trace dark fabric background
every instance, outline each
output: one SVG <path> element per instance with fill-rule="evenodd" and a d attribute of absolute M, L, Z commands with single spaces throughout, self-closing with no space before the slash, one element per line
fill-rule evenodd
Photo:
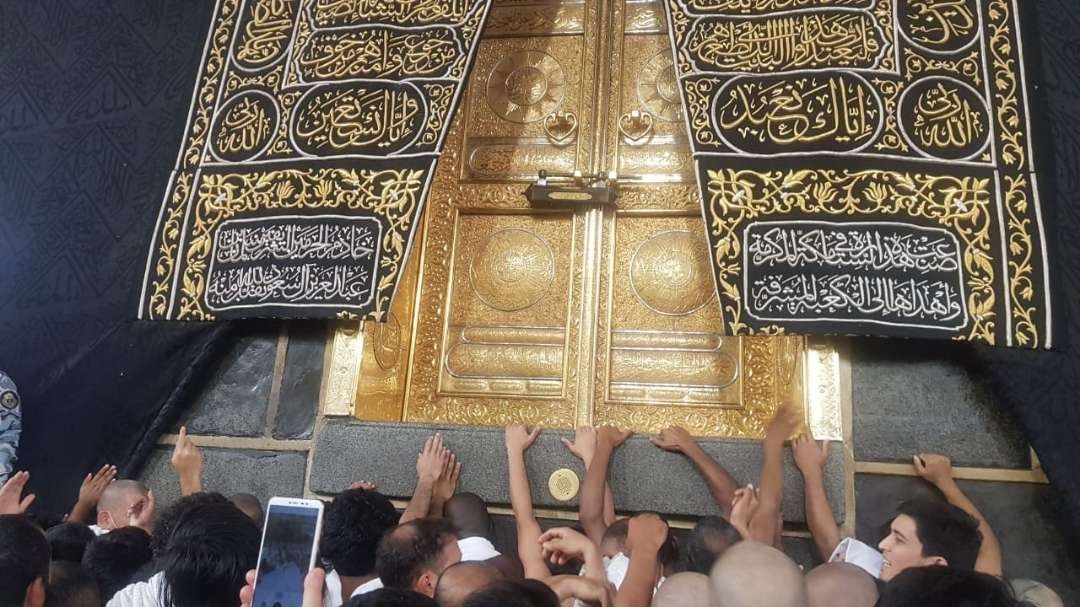
<path fill-rule="evenodd" d="M 0 345 L 0 366 L 18 382 L 23 402 L 23 431 L 18 468 L 29 469 L 40 513 L 63 513 L 73 504 L 80 476 L 107 460 L 133 470 L 147 450 L 178 413 L 189 385 L 198 384 L 201 370 L 211 362 L 227 325 L 134 322 L 149 239 L 184 127 L 213 6 L 212 1 L 148 0 L 1 0 L 0 5 Z"/>
<path fill-rule="evenodd" d="M 1026 20 L 1028 47 L 1036 47 L 1041 55 L 1041 82 L 1036 94 L 1044 98 L 1044 107 L 1032 113 L 1035 117 L 1044 116 L 1040 146 L 1040 188 L 1053 199 L 1046 229 L 1057 241 L 1051 257 L 1052 288 L 1056 289 L 1055 321 L 1058 325 L 1056 353 L 1037 353 L 977 347 L 975 356 L 990 377 L 998 400 L 1019 418 L 1050 479 L 1070 511 L 1067 529 L 1080 542 L 1080 465 L 1076 464 L 1080 449 L 1080 4 L 1075 0 L 1020 0 L 1020 4 L 1034 7 L 1038 18 Z"/>
<path fill-rule="evenodd" d="M 226 339 L 227 325 L 133 322 L 146 252 L 170 169 L 175 162 L 213 5 L 210 0 L 0 0 L 0 366 L 19 383 L 25 415 L 19 468 L 31 469 L 41 511 L 59 513 L 71 506 L 80 476 L 105 461 L 123 463 L 133 473 L 148 449 L 175 418 Z M 1080 95 L 1080 7 L 1075 0 L 1037 0 L 1050 142 L 1056 154 L 1056 176 L 1045 175 L 1042 188 L 1057 190 L 1055 227 L 1060 246 L 1055 271 L 1062 304 L 1057 314 L 1073 344 L 1080 343 Z M 976 355 L 995 380 L 1001 402 L 1016 410 L 1054 485 L 1071 507 L 1074 521 L 1080 521 L 1080 467 L 1073 464 L 1080 441 L 1080 352 L 1070 347 L 1051 355 L 977 348 Z"/>

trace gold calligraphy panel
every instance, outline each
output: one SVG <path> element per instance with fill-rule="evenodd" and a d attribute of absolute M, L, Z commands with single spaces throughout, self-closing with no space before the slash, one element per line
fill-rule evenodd
<path fill-rule="evenodd" d="M 199 320 L 255 316 L 368 318 L 393 322 L 388 314 L 427 196 L 436 163 L 492 0 L 219 0 L 207 45 L 184 142 L 167 190 L 151 244 L 140 303 L 140 318 Z"/>
<path fill-rule="evenodd" d="M 851 333 L 967 339 L 1005 346 L 1048 347 L 1052 344 L 1050 297 L 1042 219 L 1033 161 L 1017 0 L 818 1 L 814 0 L 664 0 L 670 23 L 678 84 L 685 108 L 723 322 L 730 333 Z"/>

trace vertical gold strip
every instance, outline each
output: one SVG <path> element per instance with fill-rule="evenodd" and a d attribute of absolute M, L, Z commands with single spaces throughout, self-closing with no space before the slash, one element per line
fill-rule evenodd
<path fill-rule="evenodd" d="M 323 390 L 321 396 L 321 409 L 326 416 L 352 416 L 355 410 L 355 396 L 360 375 L 364 342 L 363 333 L 363 321 L 343 323 L 333 328 L 328 349 L 324 357 Z"/>

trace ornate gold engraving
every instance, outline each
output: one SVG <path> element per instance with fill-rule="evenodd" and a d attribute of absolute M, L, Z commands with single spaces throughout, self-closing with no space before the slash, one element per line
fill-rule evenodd
<path fill-rule="evenodd" d="M 580 486 L 580 480 L 577 474 L 573 471 L 566 468 L 555 470 L 550 476 L 548 482 L 549 493 L 556 499 L 560 501 L 569 501 L 577 496 Z"/>
<path fill-rule="evenodd" d="M 634 253 L 630 266 L 630 283 L 636 296 L 651 309 L 661 314 L 678 316 L 688 314 L 699 309 L 714 299 L 710 262 L 707 250 L 700 241 L 700 237 L 687 231 L 671 231 L 658 234 L 643 242 Z"/>
<path fill-rule="evenodd" d="M 470 277 L 473 288 L 483 302 L 494 308 L 505 311 L 516 311 L 532 306 L 546 295 L 554 278 L 554 258 L 548 244 L 535 234 L 521 229 L 508 229 L 497 232 L 489 237 L 470 264 Z"/>
<path fill-rule="evenodd" d="M 519 51 L 506 57 L 495 66 L 488 79 L 487 94 L 488 104 L 497 115 L 512 122 L 525 123 L 537 121 L 557 109 L 564 98 L 565 76 L 562 67 L 554 57 L 540 51 Z"/>

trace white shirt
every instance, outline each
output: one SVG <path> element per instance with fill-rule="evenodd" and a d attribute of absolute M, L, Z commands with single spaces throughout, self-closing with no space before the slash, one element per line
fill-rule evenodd
<path fill-rule="evenodd" d="M 325 590 L 323 603 L 324 607 L 340 607 L 345 602 L 342 596 L 342 586 L 339 574 L 335 571 L 331 571 L 325 575 Z M 383 584 L 379 578 L 374 578 L 356 588 L 349 598 L 356 597 L 373 591 L 382 588 Z"/>
<path fill-rule="evenodd" d="M 93 531 L 96 536 L 100 536 L 108 533 L 110 531 L 101 527 L 95 524 L 89 525 L 89 527 Z"/>
<path fill-rule="evenodd" d="M 159 572 L 145 582 L 139 582 L 131 584 L 119 591 L 106 603 L 106 607 L 161 607 L 162 591 L 165 585 L 164 572 Z"/>
<path fill-rule="evenodd" d="M 842 540 L 830 556 L 828 562 L 846 562 L 859 567 L 877 579 L 880 577 L 884 559 L 880 552 L 872 547 L 858 540 L 849 537 Z"/>
<path fill-rule="evenodd" d="M 490 541 L 482 537 L 469 537 L 458 540 L 458 545 L 462 556 L 460 560 L 464 562 L 473 561 L 485 561 L 497 557 L 501 555 Z"/>

